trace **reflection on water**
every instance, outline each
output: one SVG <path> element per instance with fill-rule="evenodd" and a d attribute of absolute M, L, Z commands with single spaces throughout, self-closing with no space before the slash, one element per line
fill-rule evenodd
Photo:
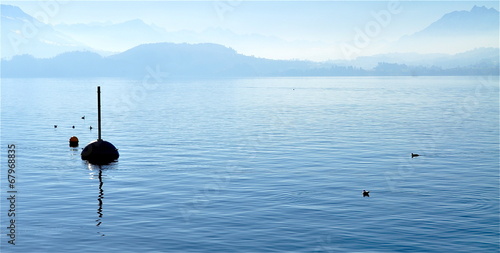
<path fill-rule="evenodd" d="M 99 192 L 97 200 L 98 202 L 98 206 L 97 210 L 98 218 L 94 221 L 96 221 L 96 226 L 99 227 L 102 225 L 103 211 L 104 193 L 103 184 L 104 186 L 103 177 L 103 171 L 109 169 L 115 168 L 116 167 L 112 164 L 106 165 L 94 165 L 90 163 L 86 162 L 85 162 L 88 168 L 88 169 L 92 171 L 90 180 L 91 179 L 95 179 L 96 177 L 96 171 L 97 173 L 97 177 L 99 181 Z M 96 232 L 101 236 L 105 236 L 105 234 L 100 231 Z"/>
<path fill-rule="evenodd" d="M 103 189 L 102 172 L 102 168 L 101 170 L 100 168 L 98 177 L 99 179 L 99 192 L 98 199 L 99 207 L 97 210 L 98 216 L 99 218 L 95 221 L 97 222 L 96 226 L 100 226 L 102 222 L 101 223 L 101 219 L 103 216 L 103 211 L 102 213 L 103 207 L 103 203 L 104 193 Z M 104 234 L 101 235 L 104 236 Z"/>

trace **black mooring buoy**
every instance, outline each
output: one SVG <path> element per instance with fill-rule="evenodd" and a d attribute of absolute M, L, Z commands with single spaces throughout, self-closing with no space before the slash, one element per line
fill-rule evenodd
<path fill-rule="evenodd" d="M 98 165 L 107 164 L 115 161 L 119 158 L 119 154 L 117 148 L 110 142 L 100 139 L 92 142 L 87 145 L 83 150 L 81 154 L 82 160 L 87 160 L 89 163 Z"/>
<path fill-rule="evenodd" d="M 98 165 L 107 164 L 116 161 L 119 157 L 118 149 L 114 145 L 109 142 L 102 140 L 101 135 L 101 114 L 100 91 L 100 86 L 97 87 L 98 107 L 98 139 L 88 144 L 83 150 L 81 154 L 82 160 L 87 160 L 89 163 Z"/>

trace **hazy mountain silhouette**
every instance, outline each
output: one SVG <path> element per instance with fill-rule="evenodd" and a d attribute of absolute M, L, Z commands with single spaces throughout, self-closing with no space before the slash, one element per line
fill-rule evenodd
<path fill-rule="evenodd" d="M 67 52 L 52 58 L 37 59 L 30 55 L 15 56 L 10 60 L 2 60 L 1 73 L 3 77 L 69 77 L 92 77 L 107 76 L 108 67 L 103 58 L 99 54 L 91 52 Z"/>
<path fill-rule="evenodd" d="M 104 57 L 92 52 L 77 52 L 65 53 L 52 58 L 38 59 L 28 55 L 17 56 L 9 60 L 2 60 L 2 77 L 67 77 L 71 76 L 80 77 L 86 76 L 91 77 L 142 77 L 148 74 L 147 67 L 154 69 L 158 68 L 174 77 L 187 77 L 238 76 L 262 76 L 277 75 L 291 69 L 301 69 L 306 68 L 312 63 L 303 61 L 280 61 L 264 59 L 241 55 L 232 49 L 220 45 L 207 43 L 201 44 L 191 44 L 158 43 L 141 45 L 115 55 Z"/>
<path fill-rule="evenodd" d="M 7 5 L 1 5 L 2 11 L 1 35 L 2 40 L 1 57 L 8 59 L 15 55 L 29 54 L 37 58 L 49 58 L 65 52 L 78 51 L 90 51 L 97 52 L 104 56 L 109 56 L 146 43 L 159 43 L 163 42 L 196 44 L 205 43 L 219 44 L 235 48 L 241 54 L 248 55 L 261 54 L 287 59 L 296 58 L 305 58 L 309 55 L 329 55 L 336 46 L 323 41 L 286 41 L 276 37 L 257 34 L 237 34 L 230 30 L 219 28 L 213 28 L 198 32 L 185 30 L 177 31 L 168 31 L 154 25 L 145 23 L 137 19 L 117 24 L 107 23 L 75 24 L 62 24 L 54 26 L 42 23 L 25 13 L 18 7 Z M 403 37 L 396 43 L 388 43 L 385 51 L 405 54 L 386 54 L 375 57 L 360 57 L 354 61 L 333 61 L 327 62 L 345 66 L 352 65 L 372 70 L 379 62 L 395 62 L 401 64 L 431 66 L 439 62 L 437 66 L 450 67 L 458 67 L 452 62 L 445 64 L 446 58 L 451 54 L 468 51 L 476 48 L 491 47 L 498 48 L 498 11 L 492 8 L 480 7 L 476 6 L 469 11 L 456 11 L 447 14 L 423 30 L 408 36 Z M 250 65 L 252 69 L 259 69 L 259 73 L 266 72 L 254 63 L 239 59 L 246 65 Z M 259 63 L 273 65 L 276 63 L 261 59 Z M 439 55 L 421 54 L 428 51 L 439 53 Z M 101 48 L 96 50 L 90 47 Z M 307 65 L 311 63 L 301 63 Z"/>
<path fill-rule="evenodd" d="M 54 30 L 52 26 L 43 23 L 22 11 L 19 7 L 0 4 L 1 12 L 1 58 L 10 58 L 15 55 L 28 54 L 38 57 L 51 57 L 64 52 L 79 50 L 89 50 L 90 48 L 62 33 Z"/>
<path fill-rule="evenodd" d="M 353 60 L 339 60 L 329 61 L 330 63 L 342 66 L 353 66 L 368 69 L 372 69 L 377 66 L 380 62 L 404 64 L 412 66 L 435 67 L 439 67 L 445 69 L 463 67 L 474 65 L 481 63 L 488 62 L 493 65 L 498 64 L 499 54 L 499 48 L 480 48 L 452 55 L 440 53 L 430 54 L 408 53 L 393 53 L 359 57 Z"/>
<path fill-rule="evenodd" d="M 120 52 L 142 44 L 166 42 L 177 43 L 188 43 L 192 44 L 207 43 L 218 44 L 237 48 L 239 52 L 248 55 L 253 55 L 257 46 L 260 52 L 265 52 L 272 51 L 275 55 L 278 54 L 285 58 L 292 53 L 297 54 L 297 49 L 300 48 L 306 50 L 311 47 L 326 46 L 325 43 L 306 41 L 288 41 L 272 36 L 267 36 L 259 34 L 238 34 L 230 30 L 221 28 L 211 28 L 197 32 L 188 30 L 168 31 L 153 24 L 146 24 L 142 20 L 137 19 L 115 24 L 111 23 L 69 24 L 56 25 L 54 29 L 68 35 L 77 40 L 94 47 L 109 52 Z"/>
<path fill-rule="evenodd" d="M 116 76 L 129 75 L 139 76 L 146 74 L 146 67 L 151 67 L 160 66 L 161 69 L 168 72 L 172 75 L 179 76 L 184 76 L 217 75 L 228 71 L 231 67 L 248 61 L 246 56 L 239 55 L 233 50 L 220 45 L 212 44 L 188 44 L 159 43 L 155 44 L 147 44 L 138 46 L 119 54 L 108 57 L 107 62 L 116 67 L 113 71 Z"/>
<path fill-rule="evenodd" d="M 60 24 L 55 26 L 54 29 L 70 36 L 75 39 L 88 45 L 92 45 L 98 47 L 102 50 L 115 53 L 123 51 L 142 44 L 169 41 L 169 37 L 165 30 L 153 25 L 148 25 L 139 19 L 136 19 L 117 24 L 109 23 L 73 24 Z"/>
<path fill-rule="evenodd" d="M 241 53 L 247 55 L 262 54 L 286 59 L 295 58 L 303 58 L 318 49 L 318 53 L 327 52 L 332 45 L 324 42 L 307 40 L 301 41 L 286 41 L 277 37 L 254 34 L 237 34 L 230 30 L 219 28 L 212 28 L 198 32 L 186 30 L 174 31 L 169 31 L 151 24 L 147 24 L 137 19 L 117 24 L 107 23 L 77 24 L 71 25 L 58 25 L 54 28 L 84 43 L 107 51 L 118 52 L 143 44 L 164 42 L 181 43 L 211 43 L 225 45 L 236 49 Z M 474 6 L 470 11 L 456 11 L 446 14 L 423 30 L 401 38 L 397 43 L 385 43 L 384 51 L 391 52 L 420 53 L 434 52 L 438 53 L 453 54 L 483 47 L 498 47 L 498 11 L 492 8 Z"/>
<path fill-rule="evenodd" d="M 480 35 L 490 33 L 498 33 L 499 25 L 499 13 L 496 9 L 483 7 L 474 6 L 470 11 L 456 11 L 446 14 L 440 19 L 433 23 L 423 30 L 415 34 L 417 36 L 451 36 L 474 35 Z"/>
<path fill-rule="evenodd" d="M 2 77 L 124 77 L 143 78 L 152 68 L 167 73 L 172 77 L 244 77 L 267 76 L 408 75 L 498 75 L 499 57 L 498 41 L 499 13 L 496 9 L 476 6 L 469 11 L 456 11 L 447 14 L 421 31 L 400 39 L 391 49 L 394 53 L 359 57 L 352 61 L 338 60 L 319 63 L 299 60 L 273 60 L 244 55 L 229 47 L 221 45 L 224 43 L 236 45 L 247 54 L 257 45 L 270 45 L 261 47 L 268 51 L 280 48 L 280 54 L 286 54 L 298 49 L 306 52 L 308 47 L 325 46 L 305 41 L 286 42 L 278 38 L 256 34 L 241 35 L 221 28 L 208 29 L 202 32 L 184 31 L 170 32 L 137 19 L 117 24 L 105 23 L 58 25 L 54 28 L 35 19 L 15 6 L 1 4 L 2 60 Z M 113 54 L 99 54 L 83 44 L 106 45 L 107 50 L 120 52 Z M 437 54 L 418 54 L 418 50 L 429 51 L 436 50 Z M 174 43 L 186 41 L 192 43 Z M 460 53 L 445 53 L 451 51 Z"/>
<path fill-rule="evenodd" d="M 498 47 L 499 43 L 499 13 L 497 9 L 475 6 L 469 11 L 455 11 L 447 14 L 421 31 L 408 36 L 404 36 L 396 43 L 392 47 L 393 52 L 424 52 L 449 53 L 462 52 L 476 48 L 485 47 Z"/>
<path fill-rule="evenodd" d="M 141 45 L 115 55 L 104 57 L 92 52 L 76 52 L 64 53 L 52 58 L 38 59 L 28 55 L 16 56 L 9 60 L 2 60 L 1 69 L 2 77 L 119 77 L 142 78 L 149 74 L 149 70 L 158 70 L 172 77 L 255 77 L 272 76 L 338 76 L 385 75 L 498 75 L 498 50 L 477 50 L 453 56 L 450 60 L 460 60 L 473 65 L 456 66 L 452 68 L 444 68 L 437 66 L 408 65 L 395 62 L 380 62 L 372 69 L 365 69 L 349 66 L 341 66 L 330 63 L 318 63 L 306 61 L 292 61 L 263 59 L 239 54 L 233 49 L 220 45 L 207 43 L 201 44 L 193 44 L 157 43 Z M 497 58 L 476 58 L 486 52 L 497 56 Z"/>

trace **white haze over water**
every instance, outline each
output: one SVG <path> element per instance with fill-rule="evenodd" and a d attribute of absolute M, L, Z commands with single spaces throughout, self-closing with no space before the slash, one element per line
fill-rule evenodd
<path fill-rule="evenodd" d="M 247 1 L 229 0 L 223 1 L 76 1 L 35 2 L 31 1 L 3 1 L 2 4 L 11 4 L 19 7 L 28 14 L 38 18 L 41 22 L 55 26 L 81 24 L 100 26 L 109 26 L 133 20 L 141 20 L 147 25 L 165 35 L 165 42 L 188 43 L 210 42 L 228 46 L 243 54 L 272 59 L 300 59 L 318 61 L 337 59 L 351 59 L 355 57 L 395 52 L 392 44 L 401 38 L 421 31 L 448 13 L 455 11 L 470 11 L 475 5 L 498 9 L 498 1 L 443 1 L 439 2 L 417 1 L 394 1 L 382 2 L 378 1 L 358 2 L 336 1 Z M 124 37 L 130 36 L 130 39 L 121 39 L 109 43 L 107 38 L 87 38 L 82 43 L 100 52 L 121 52 L 143 43 L 161 42 L 146 38 L 141 42 L 130 29 L 123 29 Z M 422 53 L 446 53 L 451 54 L 463 52 L 464 48 L 450 46 L 446 50 L 434 48 L 430 45 L 411 52 Z M 477 47 L 498 47 L 498 39 L 485 42 Z"/>

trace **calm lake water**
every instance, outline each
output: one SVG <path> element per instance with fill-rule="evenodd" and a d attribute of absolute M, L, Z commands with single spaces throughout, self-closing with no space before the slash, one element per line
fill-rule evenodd
<path fill-rule="evenodd" d="M 168 80 L 159 84 L 117 79 L 2 79 L 1 88 L 1 242 L 2 252 L 499 252 L 499 79 L 495 77 L 352 77 L 346 78 L 281 78 L 202 80 Z M 119 162 L 101 167 L 87 164 L 80 159 L 81 148 L 97 138 L 96 88 L 99 84 L 102 90 L 103 138 L 119 148 Z M 7 157 L 9 144 L 15 144 L 16 160 L 16 217 L 15 246 L 8 244 L 9 208 Z M 69 148 L 68 141 L 73 134 L 81 140 L 79 148 Z M 364 198 L 360 192 L 370 190 L 370 198 Z M 419 153 L 419 157 L 411 158 L 411 153 Z"/>

